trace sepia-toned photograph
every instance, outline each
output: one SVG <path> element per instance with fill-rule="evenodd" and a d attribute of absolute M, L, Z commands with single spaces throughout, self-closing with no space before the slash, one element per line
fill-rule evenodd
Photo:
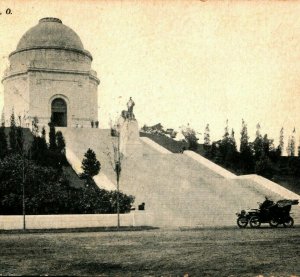
<path fill-rule="evenodd" d="M 300 1 L 184 0 L 114 0 L 2 0 L 0 4 L 0 230 L 0 276 L 26 276 L 197 277 L 208 276 L 241 277 L 300 277 Z"/>

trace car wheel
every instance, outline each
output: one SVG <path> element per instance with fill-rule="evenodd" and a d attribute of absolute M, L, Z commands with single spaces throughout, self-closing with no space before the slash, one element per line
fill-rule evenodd
<path fill-rule="evenodd" d="M 250 227 L 253 228 L 259 228 L 261 224 L 260 219 L 258 216 L 253 216 L 252 218 L 251 216 L 249 223 L 250 223 Z"/>
<path fill-rule="evenodd" d="M 294 224 L 294 221 L 292 217 L 288 217 L 283 224 L 285 226 L 283 227 L 292 228 Z"/>
<path fill-rule="evenodd" d="M 275 219 L 271 219 L 269 222 L 270 227 L 274 228 L 278 227 L 279 222 Z"/>
<path fill-rule="evenodd" d="M 238 227 L 241 228 L 246 228 L 246 227 L 248 224 L 248 219 L 246 217 L 242 216 L 240 216 L 239 218 L 238 216 L 237 223 Z"/>

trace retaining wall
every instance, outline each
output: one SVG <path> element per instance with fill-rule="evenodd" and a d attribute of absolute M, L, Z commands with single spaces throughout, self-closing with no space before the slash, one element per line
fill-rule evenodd
<path fill-rule="evenodd" d="M 102 227 L 113 227 L 117 225 L 117 214 L 74 214 L 70 215 L 28 215 L 25 217 L 26 221 L 26 229 L 52 229 L 75 228 Z M 120 226 L 152 226 L 152 215 L 144 211 L 135 211 L 130 213 L 120 215 Z M 6 230 L 23 229 L 23 215 L 9 215 L 7 216 L 0 216 L 0 230 Z"/>
<path fill-rule="evenodd" d="M 300 195 L 297 194 L 287 189 L 272 181 L 261 176 L 254 174 L 250 174 L 252 175 L 245 175 L 237 176 L 237 179 L 249 179 L 254 181 L 260 185 L 270 190 L 271 191 L 276 193 L 284 198 L 289 199 L 296 199 L 300 200 Z M 298 205 L 300 208 L 300 203 Z"/>
<path fill-rule="evenodd" d="M 221 176 L 228 179 L 246 179 L 251 180 L 264 187 L 286 199 L 300 199 L 300 195 L 297 194 L 285 188 L 280 185 L 265 178 L 261 176 L 254 174 L 237 176 L 229 171 L 214 163 L 200 155 L 194 152 L 190 151 L 184 151 L 184 154 L 201 164 L 212 170 Z"/>

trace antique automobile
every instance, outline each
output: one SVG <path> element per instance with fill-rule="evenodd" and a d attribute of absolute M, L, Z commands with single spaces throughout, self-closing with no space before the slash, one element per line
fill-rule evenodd
<path fill-rule="evenodd" d="M 259 209 L 242 210 L 241 212 L 236 214 L 238 216 L 237 221 L 237 225 L 241 228 L 246 228 L 249 222 L 250 228 L 256 228 L 260 227 L 262 223 L 268 223 L 272 227 L 276 227 L 281 224 L 285 227 L 293 227 L 294 221 L 292 217 L 290 216 L 291 206 L 299 204 L 299 200 L 287 200 L 289 199 L 280 200 L 275 203 L 267 198 L 263 203 L 259 203 Z"/>
<path fill-rule="evenodd" d="M 235 214 L 238 216 L 237 220 L 237 224 L 239 228 L 246 228 L 248 224 L 251 217 L 256 215 L 258 210 L 259 209 L 252 209 L 248 210 L 241 210 L 241 212 Z"/>

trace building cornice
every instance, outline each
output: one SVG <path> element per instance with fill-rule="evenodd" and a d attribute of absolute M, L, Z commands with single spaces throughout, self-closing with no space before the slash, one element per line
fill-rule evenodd
<path fill-rule="evenodd" d="M 40 72 L 53 73 L 60 74 L 58 73 L 69 74 L 73 74 L 87 76 L 91 79 L 95 81 L 99 86 L 100 82 L 100 81 L 96 76 L 92 75 L 90 71 L 86 71 L 70 70 L 54 69 L 44 68 L 30 67 L 29 67 L 25 70 L 13 73 L 3 77 L 4 78 L 0 81 L 3 83 L 6 80 L 17 76 L 29 74 L 27 73 L 32 72 Z"/>
<path fill-rule="evenodd" d="M 93 60 L 92 56 L 89 52 L 85 50 L 81 50 L 79 49 L 66 47 L 54 46 L 41 46 L 43 47 L 38 46 L 36 47 L 32 47 L 20 49 L 16 50 L 11 53 L 10 52 L 9 58 L 14 55 L 21 52 L 35 50 L 47 50 L 51 49 L 56 50 L 61 50 L 75 52 L 82 54 L 88 57 L 91 61 Z"/>

